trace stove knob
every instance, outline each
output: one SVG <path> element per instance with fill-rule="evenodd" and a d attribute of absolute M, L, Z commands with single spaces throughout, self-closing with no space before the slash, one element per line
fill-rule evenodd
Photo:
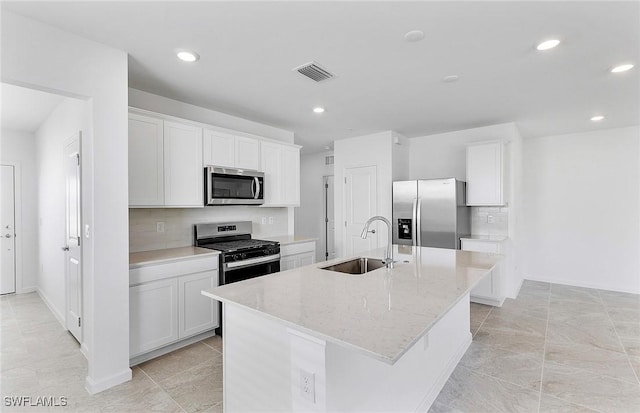
<path fill-rule="evenodd" d="M 235 261 L 237 261 L 241 259 L 241 258 L 240 254 L 233 254 L 232 256 L 232 260 Z"/>
<path fill-rule="evenodd" d="M 246 259 L 247 258 L 247 254 L 245 253 L 241 253 L 243 254 L 240 254 L 242 259 Z"/>

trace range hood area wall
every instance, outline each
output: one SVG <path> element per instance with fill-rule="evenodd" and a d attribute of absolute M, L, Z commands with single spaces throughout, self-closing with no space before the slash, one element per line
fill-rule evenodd
<path fill-rule="evenodd" d="M 264 208 L 245 206 L 218 206 L 214 207 L 175 209 L 149 209 L 133 208 L 129 209 L 129 252 L 136 252 L 187 246 L 193 245 L 193 225 L 200 223 L 230 221 L 243 221 L 248 220 L 253 222 L 253 234 L 254 238 L 288 234 L 289 224 L 289 217 L 288 208 Z M 158 223 L 165 227 L 163 232 L 158 232 Z M 267 223 L 262 225 L 262 218 L 267 218 Z M 273 223 L 269 224 L 269 217 L 273 217 Z"/>

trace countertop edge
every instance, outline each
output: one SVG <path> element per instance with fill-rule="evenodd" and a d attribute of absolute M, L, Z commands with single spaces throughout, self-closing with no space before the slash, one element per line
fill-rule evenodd
<path fill-rule="evenodd" d="M 135 269 L 149 266 L 179 262 L 204 258 L 211 258 L 212 256 L 216 256 L 220 254 L 220 251 L 210 250 L 210 252 L 198 254 L 190 255 L 175 257 L 162 258 L 154 260 L 145 261 L 132 264 L 129 264 L 129 269 Z"/>

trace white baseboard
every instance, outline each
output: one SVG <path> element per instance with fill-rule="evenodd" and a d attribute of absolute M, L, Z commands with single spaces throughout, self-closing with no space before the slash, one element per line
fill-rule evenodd
<path fill-rule="evenodd" d="M 80 350 L 81 352 L 88 361 L 89 355 L 89 351 L 88 347 L 84 341 L 81 345 Z"/>
<path fill-rule="evenodd" d="M 504 303 L 505 297 L 501 297 L 503 298 L 499 300 L 497 299 L 493 299 L 475 296 L 470 296 L 470 301 L 476 303 L 497 307 L 501 307 Z"/>
<path fill-rule="evenodd" d="M 16 290 L 16 294 L 24 294 L 28 293 L 35 292 L 37 291 L 37 287 L 33 286 L 35 287 L 26 287 Z"/>
<path fill-rule="evenodd" d="M 210 330 L 203 333 L 198 334 L 189 338 L 179 341 L 149 352 L 130 358 L 130 367 L 135 366 L 144 362 L 163 355 L 176 350 L 205 339 L 211 337 L 215 336 L 215 330 Z"/>
<path fill-rule="evenodd" d="M 117 385 L 131 380 L 132 376 L 132 370 L 128 368 L 117 374 L 111 376 L 97 381 L 92 379 L 91 377 L 86 377 L 85 388 L 92 395 L 108 389 Z"/>
<path fill-rule="evenodd" d="M 574 280 L 569 280 L 563 279 L 531 276 L 525 276 L 526 280 L 542 282 L 547 282 L 547 283 L 586 288 L 594 289 L 598 289 L 617 292 L 629 293 L 636 294 L 640 294 L 640 285 L 638 290 L 633 290 L 621 288 L 616 288 L 609 285 L 602 285 L 595 283 L 591 283 L 577 282 Z"/>
<path fill-rule="evenodd" d="M 63 314 L 58 311 L 42 290 L 36 287 L 35 291 L 40 297 L 50 310 L 53 314 L 54 316 L 60 323 L 65 330 L 67 330 L 65 318 Z"/>
<path fill-rule="evenodd" d="M 466 338 L 462 343 L 456 352 L 451 358 L 444 369 L 439 376 L 427 395 L 416 410 L 416 412 L 428 412 L 428 411 L 435 400 L 444 387 L 449 378 L 466 352 L 472 341 L 472 336 L 470 332 Z"/>

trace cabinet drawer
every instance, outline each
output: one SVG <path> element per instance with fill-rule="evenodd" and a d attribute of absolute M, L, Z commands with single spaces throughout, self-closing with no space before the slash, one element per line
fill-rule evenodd
<path fill-rule="evenodd" d="M 306 242 L 302 243 L 292 244 L 281 246 L 281 256 L 284 257 L 291 255 L 299 254 L 307 252 L 315 252 L 315 241 Z"/>
<path fill-rule="evenodd" d="M 186 259 L 175 262 L 144 266 L 130 269 L 130 285 L 134 285 L 151 281 L 188 274 L 218 269 L 218 255 L 212 255 L 211 257 L 191 259 Z"/>
<path fill-rule="evenodd" d="M 489 253 L 501 253 L 501 246 L 500 242 L 483 241 L 465 240 L 463 239 L 461 242 L 461 249 L 465 251 L 471 251 Z"/>

